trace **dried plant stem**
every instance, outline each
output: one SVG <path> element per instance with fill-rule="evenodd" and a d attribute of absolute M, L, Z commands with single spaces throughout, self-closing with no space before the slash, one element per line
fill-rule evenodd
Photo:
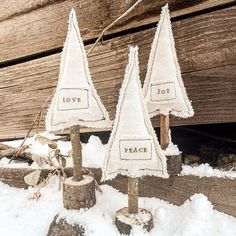
<path fill-rule="evenodd" d="M 114 21 L 106 27 L 104 28 L 102 32 L 97 39 L 93 45 L 88 52 L 87 55 L 89 55 L 93 50 L 97 44 L 103 37 L 106 31 L 107 31 L 112 27 L 120 20 L 130 13 L 137 5 L 143 1 L 144 0 L 139 0 L 136 2 L 125 12 Z"/>

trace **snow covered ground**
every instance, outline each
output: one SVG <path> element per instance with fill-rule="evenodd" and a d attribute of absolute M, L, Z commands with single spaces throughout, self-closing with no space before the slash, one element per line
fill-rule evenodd
<path fill-rule="evenodd" d="M 46 235 L 50 224 L 56 214 L 61 214 L 58 216 L 66 218 L 69 223 L 81 222 L 79 223 L 85 227 L 88 236 L 118 236 L 119 234 L 114 224 L 114 217 L 117 210 L 127 205 L 127 196 L 121 193 L 109 186 L 105 185 L 102 186 L 102 193 L 96 193 L 97 198 L 97 202 L 95 206 L 88 210 L 74 211 L 70 211 L 63 209 L 62 202 L 62 192 L 57 190 L 57 179 L 56 177 L 51 180 L 49 184 L 41 190 L 42 195 L 38 200 L 32 199 L 33 193 L 33 187 L 26 190 L 13 188 L 0 182 L 0 236 L 42 236 Z M 236 219 L 230 216 L 214 210 L 212 204 L 208 201 L 207 197 L 201 194 L 195 194 L 181 206 L 177 206 L 156 198 L 139 198 L 140 207 L 145 208 L 151 211 L 154 217 L 154 228 L 148 233 L 136 228 L 132 231 L 131 236 L 138 236 L 153 235 L 164 236 L 236 236 Z"/>
<path fill-rule="evenodd" d="M 70 211 L 63 209 L 62 198 L 62 192 L 58 190 L 58 179 L 54 175 L 49 184 L 40 191 L 42 195 L 38 200 L 33 199 L 33 194 L 35 191 L 31 186 L 28 190 L 12 188 L 0 182 L 0 236 L 42 236 L 46 235 L 50 224 L 56 214 L 66 218 L 69 223 L 73 223 L 80 222 L 85 228 L 88 236 L 114 236 L 119 234 L 114 224 L 114 217 L 117 210 L 123 207 L 127 206 L 127 196 L 106 185 L 101 186 L 103 193 L 96 193 L 97 197 L 97 202 L 95 206 L 87 211 L 83 210 L 79 211 Z M 181 206 L 177 206 L 156 198 L 139 198 L 139 206 L 151 211 L 154 217 L 154 228 L 148 233 L 144 232 L 140 229 L 136 228 L 132 231 L 131 236 L 138 236 L 146 235 L 171 236 L 236 236 L 236 218 L 219 212 L 213 209 L 213 206 L 203 194 L 195 194 Z M 105 156 L 106 146 L 102 144 L 99 138 L 95 136 L 91 136 L 88 143 L 83 145 L 84 166 L 101 168 Z M 200 176 L 211 176 L 236 178 L 235 172 L 225 172 L 213 169 L 209 165 L 205 164 L 198 167 L 183 166 L 182 175 L 192 174 Z M 50 150 L 47 145 L 43 145 L 36 141 L 35 137 L 27 139 L 26 144 L 30 145 L 30 148 L 33 153 L 47 156 Z M 24 163 L 20 163 L 14 162 L 8 165 L 9 159 L 3 158 L 0 162 L 0 167 L 16 167 L 39 168 L 35 162 L 31 167 Z M 58 141 L 57 144 L 62 153 L 66 155 L 71 150 L 71 146 L 70 142 Z M 18 148 L 22 140 L 5 143 Z M 45 133 L 41 134 L 51 138 L 57 138 L 53 135 Z M 67 159 L 67 165 L 71 166 L 71 159 Z"/>

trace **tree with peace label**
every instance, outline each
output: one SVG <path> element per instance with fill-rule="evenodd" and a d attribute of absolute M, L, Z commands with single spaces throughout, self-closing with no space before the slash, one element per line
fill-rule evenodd
<path fill-rule="evenodd" d="M 108 180 L 114 178 L 119 174 L 128 176 L 128 208 L 126 207 L 119 210 L 116 214 L 116 225 L 121 233 L 128 234 L 134 224 L 140 224 L 149 231 L 152 227 L 152 216 L 150 212 L 145 209 L 138 208 L 138 177 L 149 175 L 164 177 L 168 177 L 166 166 L 166 158 L 159 144 L 150 120 L 144 99 L 139 78 L 138 51 L 138 47 L 130 47 L 129 62 L 126 68 L 125 77 L 120 91 L 115 120 L 109 140 L 103 170 L 103 180 Z"/>
<path fill-rule="evenodd" d="M 46 129 L 49 131 L 55 131 L 70 128 L 70 133 L 72 146 L 73 168 L 73 177 L 65 180 L 63 188 L 63 196 L 65 208 L 73 209 L 88 208 L 94 205 L 96 201 L 95 196 L 94 183 L 94 179 L 90 176 L 82 174 L 82 156 L 80 138 L 80 126 L 96 128 L 109 127 L 112 125 L 108 114 L 97 93 L 92 81 L 88 65 L 88 61 L 81 36 L 76 17 L 76 12 L 72 10 L 69 17 L 69 26 L 67 35 L 61 58 L 60 73 L 57 87 L 46 117 Z"/>
<path fill-rule="evenodd" d="M 187 95 L 181 75 L 181 72 L 177 57 L 174 39 L 171 26 L 168 4 L 166 4 L 162 9 L 160 18 L 154 38 L 149 58 L 146 77 L 144 82 L 143 91 L 149 114 L 151 118 L 157 115 L 160 115 L 161 138 L 160 140 L 162 148 L 166 149 L 169 143 L 169 114 L 182 118 L 187 118 L 194 115 L 193 109 Z"/>

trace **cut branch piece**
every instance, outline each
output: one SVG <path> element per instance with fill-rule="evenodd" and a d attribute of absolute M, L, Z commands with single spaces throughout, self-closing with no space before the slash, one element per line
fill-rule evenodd
<path fill-rule="evenodd" d="M 128 177 L 128 213 L 131 214 L 137 214 L 138 212 L 138 178 L 136 178 Z"/>
<path fill-rule="evenodd" d="M 72 147 L 73 168 L 73 173 L 75 182 L 76 181 L 80 181 L 82 178 L 82 148 L 80 140 L 80 132 L 79 125 L 75 125 L 71 127 L 70 132 L 71 141 Z"/>
<path fill-rule="evenodd" d="M 14 159 L 22 158 L 28 160 L 32 161 L 32 152 L 31 154 L 28 150 L 27 152 L 28 146 L 21 146 L 23 147 L 19 147 L 17 148 L 11 147 L 5 150 L 0 150 L 0 159 L 5 158 L 3 157 Z"/>
<path fill-rule="evenodd" d="M 162 149 L 166 149 L 168 147 L 169 143 L 169 115 L 160 115 L 160 141 L 161 147 Z"/>

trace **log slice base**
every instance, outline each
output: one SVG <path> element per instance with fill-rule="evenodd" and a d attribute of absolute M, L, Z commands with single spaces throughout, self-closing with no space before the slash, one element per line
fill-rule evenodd
<path fill-rule="evenodd" d="M 126 207 L 121 209 L 116 212 L 115 223 L 116 226 L 121 234 L 130 234 L 130 232 L 133 226 L 139 226 L 148 231 L 150 231 L 153 227 L 153 218 L 151 212 L 148 211 L 148 210 L 141 208 L 138 209 L 138 214 L 129 214 L 128 212 L 128 208 Z"/>
<path fill-rule="evenodd" d="M 182 170 L 182 153 L 177 154 L 179 155 L 166 155 L 167 163 L 167 170 L 169 175 L 171 176 L 175 176 L 179 175 Z"/>
<path fill-rule="evenodd" d="M 94 178 L 88 175 L 83 175 L 83 179 L 79 181 L 74 181 L 72 177 L 66 179 L 63 185 L 63 200 L 64 208 L 69 209 L 73 209 L 78 210 L 82 208 L 90 208 L 96 203 L 95 190 L 95 183 Z"/>
<path fill-rule="evenodd" d="M 85 230 L 82 226 L 75 224 L 77 225 L 73 225 L 69 224 L 65 219 L 62 218 L 58 220 L 57 221 L 58 215 L 56 215 L 53 221 L 50 226 L 49 230 L 47 234 L 47 236 L 84 236 L 85 234 Z"/>

